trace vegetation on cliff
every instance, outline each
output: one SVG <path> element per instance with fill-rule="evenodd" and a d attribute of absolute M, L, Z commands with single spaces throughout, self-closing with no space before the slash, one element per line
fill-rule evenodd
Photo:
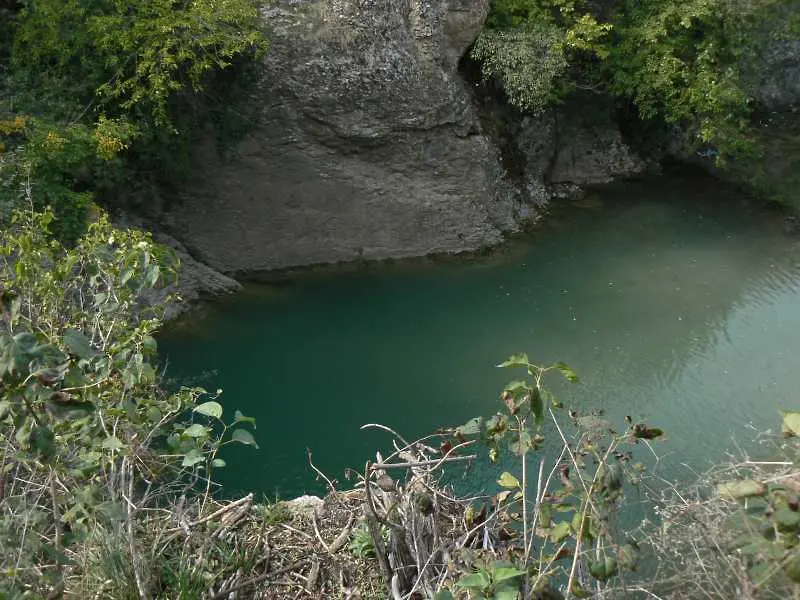
<path fill-rule="evenodd" d="M 760 54 L 768 44 L 795 38 L 800 30 L 800 18 L 784 0 L 742 2 L 735 0 L 674 0 L 593 2 L 577 0 L 494 0 L 487 25 L 473 48 L 473 56 L 482 62 L 484 76 L 500 79 L 510 101 L 524 110 L 538 111 L 575 89 L 611 94 L 634 105 L 641 118 L 679 125 L 688 130 L 696 148 L 702 148 L 716 155 L 719 163 L 759 150 L 753 135 L 751 117 L 758 109 L 752 75 L 759 67 Z"/>
<path fill-rule="evenodd" d="M 51 206 L 57 218 L 52 227 L 60 238 L 73 243 L 85 229 L 91 201 L 117 202 L 149 194 L 147 201 L 181 173 L 193 131 L 204 121 L 223 109 L 230 93 L 226 73 L 237 66 L 240 70 L 267 48 L 256 4 L 250 0 L 175 2 L 168 0 L 107 1 L 41 0 L 0 2 L 0 215 L 6 222 L 12 211 L 31 198 L 36 208 Z"/>

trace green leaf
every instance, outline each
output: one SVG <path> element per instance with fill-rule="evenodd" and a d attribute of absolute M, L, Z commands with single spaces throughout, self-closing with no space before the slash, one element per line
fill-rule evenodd
<path fill-rule="evenodd" d="M 490 585 L 490 580 L 485 571 L 481 570 L 461 578 L 455 585 L 458 587 L 478 590 L 482 590 Z"/>
<path fill-rule="evenodd" d="M 774 517 L 776 526 L 779 532 L 784 533 L 791 533 L 800 530 L 800 513 L 796 512 L 784 505 L 775 512 Z"/>
<path fill-rule="evenodd" d="M 6 400 L 0 400 L 0 420 L 4 419 L 8 415 L 11 410 L 11 403 Z"/>
<path fill-rule="evenodd" d="M 101 445 L 104 449 L 118 451 L 124 448 L 124 444 L 114 435 L 108 437 L 104 440 Z"/>
<path fill-rule="evenodd" d="M 207 427 L 200 424 L 193 424 L 184 431 L 183 435 L 193 438 L 198 438 L 206 436 L 210 432 L 210 428 Z"/>
<path fill-rule="evenodd" d="M 719 495 L 725 499 L 734 500 L 757 496 L 762 496 L 766 494 L 767 488 L 763 483 L 753 480 L 748 479 L 746 480 L 731 481 L 718 484 L 716 488 Z"/>
<path fill-rule="evenodd" d="M 782 425 L 782 431 L 785 436 L 789 437 L 800 436 L 800 412 L 788 412 L 783 414 Z"/>
<path fill-rule="evenodd" d="M 455 598 L 449 590 L 441 590 L 433 595 L 432 600 L 455 600 Z"/>
<path fill-rule="evenodd" d="M 483 420 L 480 416 L 475 418 L 471 419 L 464 424 L 457 428 L 456 432 L 464 436 L 472 435 L 476 435 L 480 433 Z"/>
<path fill-rule="evenodd" d="M 199 463 L 204 462 L 205 458 L 204 454 L 198 449 L 196 448 L 189 451 L 184 457 L 182 462 L 182 466 L 187 467 L 192 467 Z"/>
<path fill-rule="evenodd" d="M 530 396 L 530 402 L 531 412 L 534 414 L 537 425 L 541 425 L 544 420 L 544 406 L 541 392 L 538 386 L 537 386 L 532 389 Z"/>
<path fill-rule="evenodd" d="M 22 332 L 13 336 L 13 340 L 16 347 L 24 353 L 30 353 L 34 349 L 38 342 L 38 341 L 35 335 L 29 332 Z"/>
<path fill-rule="evenodd" d="M 600 581 L 606 581 L 615 575 L 618 569 L 617 560 L 613 557 L 609 556 L 597 561 L 593 561 L 589 563 L 589 570 L 593 577 Z"/>
<path fill-rule="evenodd" d="M 70 352 L 79 358 L 84 359 L 90 359 L 98 354 L 93 350 L 87 337 L 82 333 L 76 330 L 69 330 L 64 333 L 64 342 Z"/>
<path fill-rule="evenodd" d="M 213 401 L 209 401 L 199 405 L 194 408 L 194 412 L 214 418 L 221 419 L 223 413 L 223 409 L 221 405 L 217 402 Z"/>
<path fill-rule="evenodd" d="M 501 586 L 496 588 L 493 595 L 491 596 L 492 600 L 516 600 L 519 598 L 519 594 L 518 590 L 514 587 L 506 586 Z"/>
<path fill-rule="evenodd" d="M 500 368 L 529 367 L 531 366 L 527 354 L 523 353 L 514 354 L 505 361 L 497 365 Z"/>
<path fill-rule="evenodd" d="M 253 446 L 258 450 L 258 446 L 255 439 L 252 434 L 248 431 L 244 429 L 237 429 L 233 431 L 231 439 L 232 441 L 247 445 Z"/>
<path fill-rule="evenodd" d="M 157 351 L 157 343 L 155 339 L 149 335 L 143 336 L 142 343 L 143 349 L 147 352 L 154 355 Z"/>
<path fill-rule="evenodd" d="M 496 569 L 493 576 L 493 581 L 496 583 L 515 578 L 525 575 L 526 571 L 511 567 L 502 567 Z"/>
<path fill-rule="evenodd" d="M 533 441 L 531 435 L 527 430 L 523 429 L 517 433 L 514 440 L 510 444 L 510 448 L 513 453 L 518 456 L 521 456 L 530 451 L 533 446 Z"/>
<path fill-rule="evenodd" d="M 552 527 L 549 532 L 549 536 L 552 543 L 558 543 L 562 541 L 570 535 L 571 530 L 570 523 L 566 521 L 561 521 Z"/>
<path fill-rule="evenodd" d="M 560 371 L 565 378 L 571 382 L 575 383 L 579 382 L 579 378 L 577 374 L 569 367 L 565 363 L 561 362 L 557 362 L 554 366 Z"/>
<path fill-rule="evenodd" d="M 507 384 L 504 391 L 506 391 L 512 394 L 524 393 L 528 392 L 532 389 L 530 385 L 524 381 L 520 380 L 516 380 L 511 382 Z"/>
<path fill-rule="evenodd" d="M 245 416 L 237 409 L 234 414 L 234 424 L 241 423 L 249 423 L 255 426 L 256 420 L 254 417 Z"/>
<path fill-rule="evenodd" d="M 222 468 L 226 466 L 226 462 L 222 459 L 216 458 L 212 461 L 212 466 L 218 468 Z"/>
<path fill-rule="evenodd" d="M 515 476 L 508 472 L 503 472 L 498 480 L 499 485 L 505 488 L 509 488 L 518 489 L 522 487 L 519 481 Z"/>

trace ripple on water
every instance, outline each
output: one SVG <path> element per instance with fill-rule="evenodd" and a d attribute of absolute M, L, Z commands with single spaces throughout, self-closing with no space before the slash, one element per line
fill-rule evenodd
<path fill-rule="evenodd" d="M 232 447 L 224 481 L 229 487 L 289 495 L 319 489 L 307 464 L 305 447 L 313 449 L 316 466 L 339 478 L 345 466 L 359 468 L 387 438 L 358 428 L 365 422 L 384 422 L 411 436 L 496 410 L 498 391 L 513 374 L 492 367 L 512 352 L 525 351 L 542 361 L 564 360 L 583 376 L 578 386 L 555 385 L 564 400 L 576 406 L 604 408 L 610 421 L 621 424 L 624 415 L 647 419 L 668 431 L 669 441 L 659 446 L 676 472 L 681 461 L 700 467 L 723 453 L 734 435 L 743 443 L 751 436 L 746 424 L 769 428 L 778 422 L 778 409 L 797 405 L 796 393 L 800 386 L 800 247 L 767 219 L 747 207 L 719 185 L 677 178 L 621 184 L 597 193 L 583 210 L 567 210 L 528 236 L 520 237 L 498 252 L 477 259 L 403 262 L 365 268 L 299 273 L 276 284 L 250 285 L 245 294 L 217 303 L 188 327 L 173 327 L 161 336 L 162 351 L 169 361 L 169 375 L 177 381 L 198 379 L 209 389 L 224 388 L 225 405 L 258 417 L 259 453 Z"/>

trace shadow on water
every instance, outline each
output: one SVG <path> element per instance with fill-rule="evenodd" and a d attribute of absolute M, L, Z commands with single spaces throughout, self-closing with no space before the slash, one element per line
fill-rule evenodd
<path fill-rule="evenodd" d="M 245 489 L 284 495 L 320 490 L 306 462 L 305 447 L 312 448 L 316 465 L 335 477 L 347 466 L 357 468 L 388 440 L 378 433 L 358 431 L 361 424 L 381 421 L 412 437 L 495 410 L 499 390 L 514 375 L 492 367 L 513 352 L 524 351 L 541 361 L 564 360 L 582 375 L 582 384 L 557 389 L 568 405 L 601 408 L 620 427 L 625 414 L 647 419 L 668 431 L 669 440 L 660 446 L 670 473 L 681 474 L 681 461 L 700 468 L 728 448 L 733 436 L 747 440 L 746 423 L 765 428 L 778 423 L 777 409 L 795 404 L 800 379 L 794 360 L 800 351 L 799 242 L 783 233 L 780 223 L 748 206 L 743 198 L 712 180 L 671 176 L 610 186 L 556 212 L 536 231 L 516 239 L 495 253 L 455 261 L 420 260 L 299 272 L 248 286 L 243 294 L 208 305 L 201 314 L 165 329 L 159 342 L 173 380 L 224 389 L 227 410 L 239 409 L 258 418 L 259 452 L 231 448 L 223 482 L 231 491 Z"/>

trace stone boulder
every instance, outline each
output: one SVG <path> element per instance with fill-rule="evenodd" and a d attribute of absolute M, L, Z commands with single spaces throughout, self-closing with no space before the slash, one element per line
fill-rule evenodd
<path fill-rule="evenodd" d="M 170 231 L 203 261 L 220 272 L 258 271 L 306 264 L 458 252 L 498 243 L 504 231 L 517 230 L 520 222 L 537 216 L 504 182 L 496 148 L 481 131 L 471 92 L 457 72 L 458 62 L 480 30 L 488 10 L 489 0 L 273 0 L 263 11 L 272 44 L 263 65 L 263 75 L 251 101 L 259 105 L 248 134 L 233 148 L 223 153 L 211 136 L 196 148 L 194 180 L 163 219 Z"/>

